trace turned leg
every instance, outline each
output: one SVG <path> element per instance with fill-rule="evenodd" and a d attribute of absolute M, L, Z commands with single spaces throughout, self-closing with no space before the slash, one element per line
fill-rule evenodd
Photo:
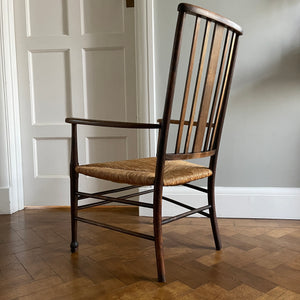
<path fill-rule="evenodd" d="M 77 139 L 77 128 L 76 124 L 72 124 L 72 140 L 71 151 L 70 174 L 70 187 L 71 209 L 71 233 L 72 231 L 71 238 L 71 245 L 70 243 L 71 252 L 73 253 L 75 252 L 77 247 L 78 247 L 77 236 L 77 222 L 76 218 L 78 214 L 78 198 L 77 194 L 78 190 L 78 182 L 79 176 L 75 169 L 78 164 L 78 160 Z"/>
<path fill-rule="evenodd" d="M 70 243 L 71 252 L 73 253 L 75 252 L 77 247 L 78 247 L 77 236 L 77 222 L 76 218 L 78 214 L 78 195 L 77 197 L 76 192 L 78 189 L 78 174 L 74 174 L 71 178 L 71 245 Z"/>

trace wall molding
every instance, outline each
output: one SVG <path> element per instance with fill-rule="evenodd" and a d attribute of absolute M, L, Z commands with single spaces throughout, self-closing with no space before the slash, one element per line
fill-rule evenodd
<path fill-rule="evenodd" d="M 251 218 L 274 219 L 300 219 L 300 188 L 254 187 L 216 187 L 216 200 L 217 216 L 224 218 Z M 182 200 L 183 202 L 195 207 L 199 207 L 206 202 L 206 195 L 197 193 L 198 192 L 182 187 L 168 187 L 164 189 L 164 195 L 167 196 Z M 171 216 L 183 212 L 183 209 L 164 201 L 163 210 L 163 216 Z M 140 216 L 152 216 L 152 212 L 150 209 L 140 208 Z M 152 202 L 152 197 L 149 195 L 142 198 L 143 201 Z M 196 217 L 201 215 L 192 215 Z"/>
<path fill-rule="evenodd" d="M 154 23 L 153 0 L 145 0 L 141 1 L 136 1 L 135 14 L 135 30 L 136 34 L 135 38 L 136 46 L 136 75 L 137 113 L 138 111 L 137 122 L 153 123 L 157 123 L 156 116 L 156 106 L 155 83 L 155 61 L 154 59 L 155 55 L 154 48 L 155 50 L 154 39 Z M 139 130 L 138 152 L 140 157 L 156 156 L 156 152 L 157 130 Z"/>
<path fill-rule="evenodd" d="M 0 0 L 0 41 L 1 55 L 0 59 L 2 88 L 3 88 L 2 95 L 4 106 L 5 119 L 7 142 L 8 170 L 9 194 L 0 200 L 6 202 L 6 209 L 0 212 L 2 213 L 13 213 L 24 208 L 23 186 L 22 179 L 22 169 L 20 127 L 19 109 L 18 88 L 16 57 L 15 39 L 14 18 L 13 1 L 9 0 Z"/>
<path fill-rule="evenodd" d="M 0 188 L 0 200 L 1 198 L 0 205 L 0 214 L 8 214 L 10 213 L 10 209 L 9 192 L 9 188 Z"/>

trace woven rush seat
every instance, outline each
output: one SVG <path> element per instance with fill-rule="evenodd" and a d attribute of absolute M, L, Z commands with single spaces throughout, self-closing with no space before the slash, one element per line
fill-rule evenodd
<path fill-rule="evenodd" d="M 125 183 L 133 185 L 146 186 L 154 184 L 156 163 L 156 158 L 152 157 L 150 158 L 144 158 L 140 159 L 119 161 L 81 165 L 76 167 L 76 172 L 89 176 L 120 183 Z M 209 168 L 182 160 L 170 160 L 165 162 L 164 175 L 164 186 L 172 186 L 179 185 L 199 179 L 211 176 L 213 173 Z"/>

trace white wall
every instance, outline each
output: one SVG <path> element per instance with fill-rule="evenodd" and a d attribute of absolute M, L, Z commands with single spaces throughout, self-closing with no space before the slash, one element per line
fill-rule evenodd
<path fill-rule="evenodd" d="M 273 202 L 278 212 L 289 203 L 290 195 L 294 195 L 294 201 L 290 204 L 299 212 L 299 207 L 294 204 L 300 202 L 299 190 L 300 186 L 300 163 L 299 159 L 300 145 L 300 29 L 300 2 L 296 0 L 259 0 L 247 1 L 233 0 L 221 1 L 217 0 L 201 1 L 190 0 L 189 2 L 228 17 L 243 27 L 244 33 L 240 40 L 238 55 L 221 145 L 219 158 L 217 178 L 217 186 L 226 188 L 226 195 L 233 195 L 236 200 L 240 199 L 246 211 L 254 202 L 244 200 L 256 199 L 258 204 L 270 195 L 279 194 L 283 204 Z M 155 64 L 156 71 L 155 76 L 156 80 L 157 118 L 162 115 L 168 73 L 177 14 L 177 5 L 182 1 L 174 0 L 154 0 L 155 48 L 156 59 Z M 244 188 L 243 197 L 238 198 L 236 190 L 239 186 Z M 285 216 L 295 218 L 295 215 L 288 214 Z M 273 217 L 281 217 L 275 213 Z"/>

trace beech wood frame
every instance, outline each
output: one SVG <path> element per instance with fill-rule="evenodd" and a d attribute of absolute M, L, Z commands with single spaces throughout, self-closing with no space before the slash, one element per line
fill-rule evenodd
<path fill-rule="evenodd" d="M 231 21 L 216 14 L 190 4 L 181 3 L 178 7 L 178 16 L 171 61 L 164 113 L 162 119 L 158 120 L 158 124 L 120 122 L 74 118 L 67 118 L 66 122 L 72 124 L 71 158 L 70 167 L 71 191 L 71 225 L 72 231 L 71 252 L 75 252 L 78 246 L 77 237 L 77 221 L 83 222 L 154 241 L 156 254 L 158 281 L 166 282 L 163 248 L 162 225 L 172 222 L 192 214 L 198 213 L 210 219 L 216 248 L 220 250 L 221 246 L 215 208 L 215 179 L 217 160 L 221 135 L 235 61 L 238 39 L 242 32 L 241 28 Z M 107 195 L 119 192 L 124 192 L 139 186 L 130 186 L 123 188 L 109 190 L 91 194 L 78 191 L 78 182 L 79 176 L 75 169 L 78 164 L 77 131 L 77 125 L 82 125 L 138 129 L 159 129 L 159 138 L 157 150 L 157 157 L 154 187 L 148 190 L 119 197 L 112 197 Z M 208 122 L 199 116 L 198 122 L 194 122 L 194 115 L 189 121 L 185 121 L 186 99 L 184 101 L 180 120 L 172 120 L 171 115 L 180 50 L 183 22 L 187 14 L 196 17 L 194 38 L 193 43 L 195 43 L 195 38 L 199 25 L 200 18 L 205 19 L 209 22 L 214 22 L 215 26 L 214 34 L 221 27 L 232 33 L 230 44 L 224 45 L 223 56 L 228 52 L 227 64 L 224 70 L 224 81 L 221 89 L 222 95 L 221 104 L 212 110 L 218 110 L 216 119 L 213 123 L 212 118 Z M 192 159 L 210 157 L 209 167 L 214 174 L 208 178 L 207 189 L 188 183 L 183 186 L 206 193 L 208 198 L 208 205 L 199 208 L 195 208 L 167 197 L 163 196 L 163 171 L 166 160 L 175 159 Z M 153 209 L 153 217 L 154 235 L 149 235 L 86 219 L 78 216 L 78 210 L 105 204 L 114 202 L 145 207 Z M 195 140 L 200 139 L 201 143 L 194 141 L 192 153 L 188 151 L 191 134 L 188 134 L 184 153 L 180 153 L 179 146 L 181 140 L 182 128 L 186 125 L 190 127 L 196 126 L 196 130 L 204 131 L 195 136 Z M 162 219 L 162 200 L 168 201 L 189 210 L 189 211 L 170 218 Z M 179 128 L 175 153 L 166 153 L 169 129 L 170 124 L 177 124 Z M 129 198 L 153 192 L 153 204 L 129 200 Z M 90 198 L 101 200 L 94 203 L 85 205 L 78 205 L 79 200 Z M 185 89 L 189 89 L 189 71 Z M 192 46 L 190 60 L 195 53 Z M 205 139 L 204 151 L 201 144 Z M 205 127 L 207 132 L 204 140 Z M 211 138 L 207 137 L 211 134 Z"/>

